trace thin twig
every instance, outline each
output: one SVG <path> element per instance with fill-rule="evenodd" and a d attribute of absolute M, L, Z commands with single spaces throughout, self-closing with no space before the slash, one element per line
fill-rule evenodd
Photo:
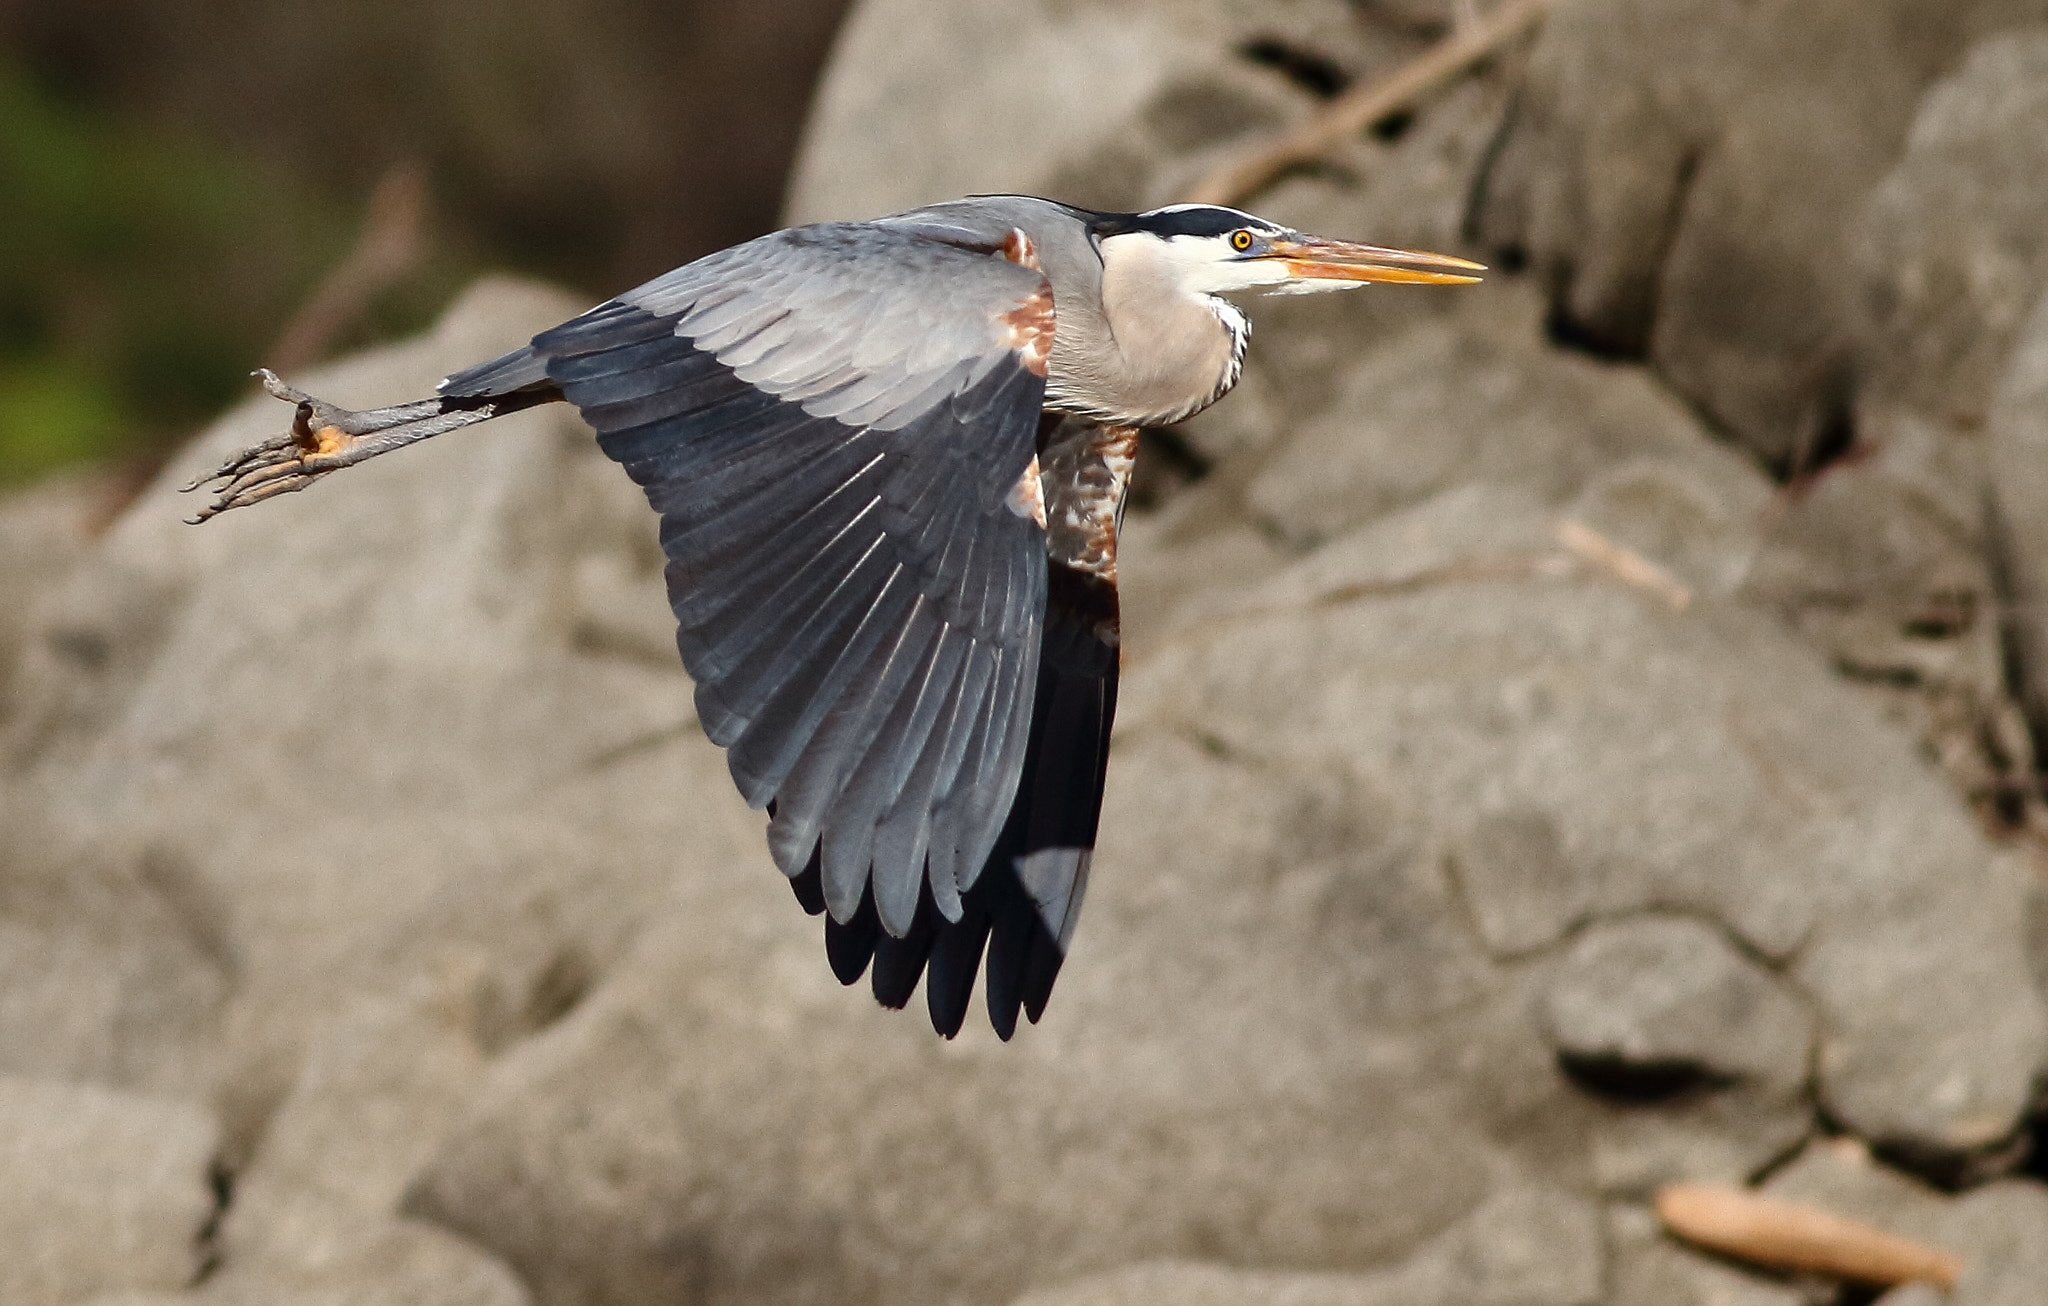
<path fill-rule="evenodd" d="M 1676 611 L 1683 611 L 1692 601 L 1692 591 L 1663 569 L 1576 519 L 1566 518 L 1559 522 L 1555 532 L 1559 542 L 1580 558 L 1606 571 L 1628 585 L 1654 593 Z"/>
<path fill-rule="evenodd" d="M 1768 1197 L 1746 1190 L 1707 1184 L 1673 1184 L 1658 1190 L 1654 1199 L 1657 1214 L 1669 1230 L 1692 1243 L 1751 1263 L 1781 1270 L 1814 1272 L 1870 1286 L 1887 1287 L 1909 1282 L 1924 1282 L 1951 1288 L 1963 1270 L 1961 1260 L 1949 1252 L 1805 1205 Z"/>
<path fill-rule="evenodd" d="M 318 286 L 287 325 L 268 356 L 275 370 L 290 373 L 324 356 L 345 331 L 360 319 L 376 295 L 408 274 L 420 257 L 427 195 L 425 170 L 416 162 L 400 162 L 384 174 L 371 195 L 360 235 L 351 251 Z"/>
<path fill-rule="evenodd" d="M 1353 87 L 1331 101 L 1322 110 L 1271 141 L 1218 166 L 1200 181 L 1188 198 L 1195 203 L 1230 204 L 1245 201 L 1293 167 L 1312 162 L 1372 124 L 1409 105 L 1425 91 L 1459 73 L 1535 23 L 1548 8 L 1551 0 L 1508 0 L 1494 14 L 1475 23 L 1461 25 L 1439 43 L 1389 76 Z"/>

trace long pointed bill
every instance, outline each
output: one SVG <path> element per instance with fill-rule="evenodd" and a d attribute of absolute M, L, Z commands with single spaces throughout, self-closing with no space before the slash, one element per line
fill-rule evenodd
<path fill-rule="evenodd" d="M 1429 270 L 1435 268 L 1451 268 L 1483 273 L 1486 266 L 1453 256 L 1334 240 L 1303 237 L 1274 240 L 1266 257 L 1285 263 L 1291 281 L 1323 280 L 1415 284 L 1468 284 L 1482 280 L 1477 276 Z"/>

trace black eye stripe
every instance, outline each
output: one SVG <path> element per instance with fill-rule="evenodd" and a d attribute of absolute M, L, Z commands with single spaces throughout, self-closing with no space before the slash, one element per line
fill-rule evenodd
<path fill-rule="evenodd" d="M 1278 233 L 1281 229 L 1240 211 L 1215 206 L 1185 205 L 1135 214 L 1096 214 L 1091 225 L 1098 236 L 1141 231 L 1165 238 L 1178 236 L 1223 237 L 1241 228 L 1256 233 L 1263 230 Z"/>

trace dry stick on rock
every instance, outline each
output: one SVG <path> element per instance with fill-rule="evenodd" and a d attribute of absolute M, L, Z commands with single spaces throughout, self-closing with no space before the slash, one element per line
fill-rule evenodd
<path fill-rule="evenodd" d="M 359 239 L 344 260 L 324 279 L 291 320 L 268 356 L 273 370 L 289 373 L 323 357 L 341 335 L 361 318 L 376 295 L 405 276 L 419 259 L 427 196 L 425 171 L 415 162 L 401 162 L 386 172 L 371 195 Z"/>
<path fill-rule="evenodd" d="M 1568 518 L 1557 523 L 1556 534 L 1561 544 L 1581 559 L 1607 572 L 1630 586 L 1654 593 L 1676 611 L 1684 611 L 1692 601 L 1691 591 L 1670 574 L 1640 555 L 1614 542 L 1581 521 Z"/>
<path fill-rule="evenodd" d="M 1247 200 L 1292 167 L 1316 161 L 1339 143 L 1358 134 L 1372 124 L 1404 108 L 1433 86 L 1459 73 L 1535 23 L 1548 8 L 1551 0 L 1507 0 L 1495 14 L 1459 28 L 1431 49 L 1387 77 L 1355 86 L 1277 139 L 1213 169 L 1187 198 L 1190 202 L 1229 205 Z"/>
<path fill-rule="evenodd" d="M 1869 1286 L 1888 1287 L 1909 1282 L 1924 1282 L 1950 1289 L 1962 1271 L 1961 1261 L 1951 1253 L 1804 1205 L 1771 1198 L 1742 1189 L 1704 1184 L 1675 1184 L 1660 1189 L 1653 1198 L 1658 1216 L 1673 1233 L 1702 1247 L 1757 1265 L 1781 1270 L 1815 1272 Z"/>

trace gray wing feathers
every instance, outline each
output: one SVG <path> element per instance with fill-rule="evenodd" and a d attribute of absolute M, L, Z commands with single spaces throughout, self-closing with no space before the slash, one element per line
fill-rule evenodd
<path fill-rule="evenodd" d="M 443 380 L 437 388 L 439 394 L 452 398 L 481 398 L 506 394 L 548 382 L 547 361 L 529 345 L 512 351 L 500 357 L 455 373 Z"/>
<path fill-rule="evenodd" d="M 835 921 L 852 921 L 869 894 L 882 927 L 899 938 L 913 931 L 923 885 L 950 921 L 1001 831 L 1022 767 L 1046 591 L 1043 532 L 1007 502 L 1033 453 L 1044 379 L 1023 366 L 1002 318 L 1047 289 L 1042 274 L 997 257 L 869 226 L 831 226 L 778 233 L 678 270 L 535 340 L 534 353 L 660 510 L 679 648 L 696 682 L 700 717 L 750 804 L 770 805 L 769 849 L 793 879 L 818 855 L 821 896 Z M 512 355 L 452 379 L 468 386 L 521 376 L 531 364 Z"/>
<path fill-rule="evenodd" d="M 1045 284 L 1040 273 L 1000 259 L 868 226 L 847 224 L 782 231 L 696 262 L 622 296 L 620 301 L 676 320 L 675 333 L 718 357 L 742 381 L 766 393 L 799 403 L 807 413 L 877 430 L 899 430 L 941 395 L 969 389 L 1010 353 L 995 346 L 992 316 L 1032 296 Z"/>

